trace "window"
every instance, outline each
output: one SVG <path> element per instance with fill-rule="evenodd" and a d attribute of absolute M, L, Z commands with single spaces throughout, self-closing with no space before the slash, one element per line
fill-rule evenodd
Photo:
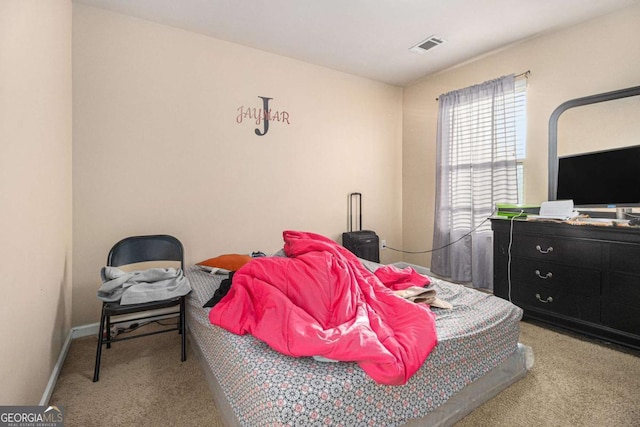
<path fill-rule="evenodd" d="M 450 107 L 449 135 L 451 140 L 449 146 L 449 173 L 448 179 L 450 184 L 453 227 L 468 229 L 471 216 L 486 217 L 497 202 L 524 203 L 524 162 L 526 155 L 526 78 L 515 79 L 515 90 L 504 96 L 486 96 L 472 97 L 467 101 Z M 515 182 L 508 176 L 507 168 L 498 166 L 516 159 Z M 509 200 L 510 189 L 515 184 L 517 188 L 517 200 Z M 489 230 L 491 224 L 485 223 L 480 229 Z M 484 207 L 485 215 L 478 211 L 478 207 Z"/>
<path fill-rule="evenodd" d="M 521 203 L 524 198 L 524 170 L 526 150 L 526 78 L 517 79 L 511 75 L 445 94 L 440 96 L 437 143 L 438 147 L 437 169 L 436 212 L 434 228 L 434 247 L 439 249 L 433 253 L 431 267 L 433 272 L 456 281 L 472 282 L 475 287 L 492 288 L 492 236 L 490 224 L 487 219 L 493 213 L 496 203 Z"/>
<path fill-rule="evenodd" d="M 527 78 L 522 77 L 515 80 L 515 95 L 514 99 L 515 103 L 514 107 L 516 136 L 516 159 L 517 171 L 518 193 L 518 204 L 524 204 L 524 178 L 526 151 L 526 134 L 527 130 L 526 111 L 526 100 Z"/>

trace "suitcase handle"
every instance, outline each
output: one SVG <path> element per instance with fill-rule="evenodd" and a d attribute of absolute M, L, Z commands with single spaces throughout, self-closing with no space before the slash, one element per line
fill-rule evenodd
<path fill-rule="evenodd" d="M 359 215 L 357 219 L 357 224 L 359 224 L 359 230 L 362 230 L 362 194 L 358 192 L 354 192 L 349 194 L 348 199 L 348 205 L 349 203 L 348 210 L 349 222 L 348 226 L 350 232 L 353 231 L 353 206 L 355 201 L 359 202 L 358 203 L 358 213 Z"/>

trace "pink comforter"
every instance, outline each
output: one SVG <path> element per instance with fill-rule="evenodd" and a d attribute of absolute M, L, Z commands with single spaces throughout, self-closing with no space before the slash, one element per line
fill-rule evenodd
<path fill-rule="evenodd" d="M 210 322 L 237 334 L 251 334 L 281 353 L 293 356 L 318 356 L 341 361 L 355 361 L 377 383 L 393 385 L 404 384 L 419 368 L 437 343 L 435 317 L 427 305 L 409 302 L 393 294 L 391 289 L 403 289 L 409 286 L 422 286 L 429 283 L 427 278 L 410 269 L 400 270 L 390 266 L 377 270 L 376 275 L 369 272 L 351 252 L 327 238 L 313 233 L 284 231 L 286 257 L 255 258 L 235 273 L 230 291 L 210 312 Z"/>

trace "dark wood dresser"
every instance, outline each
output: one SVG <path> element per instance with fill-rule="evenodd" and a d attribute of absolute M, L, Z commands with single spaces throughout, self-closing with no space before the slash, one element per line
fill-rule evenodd
<path fill-rule="evenodd" d="M 492 227 L 494 234 L 494 294 L 523 308 L 525 317 L 541 321 L 640 350 L 640 229 L 617 226 L 587 225 L 573 225 L 562 223 L 501 219 L 492 219 Z"/>

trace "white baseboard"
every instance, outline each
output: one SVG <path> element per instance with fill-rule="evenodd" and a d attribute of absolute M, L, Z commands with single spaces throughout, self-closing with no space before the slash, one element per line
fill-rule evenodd
<path fill-rule="evenodd" d="M 72 328 L 70 334 L 71 332 L 72 339 L 81 338 L 93 335 L 97 336 L 98 331 L 99 327 L 99 323 L 94 323 L 80 326 Z"/>
<path fill-rule="evenodd" d="M 52 394 L 72 341 L 74 339 L 92 336 L 97 336 L 99 328 L 99 322 L 90 324 L 78 326 L 71 329 L 63 345 L 56 363 L 54 366 L 48 382 L 41 399 L 39 405 L 44 406 L 48 404 Z M 175 314 L 172 315 L 162 314 L 162 310 L 158 310 L 158 315 L 152 319 L 155 320 L 160 320 L 175 317 Z M 132 321 L 124 324 L 126 328 L 131 324 L 136 322 Z"/>
<path fill-rule="evenodd" d="M 96 323 L 73 328 L 72 327 L 62 347 L 56 363 L 54 366 L 48 382 L 41 399 L 39 405 L 43 406 L 48 405 L 56 383 L 70 347 L 72 339 L 97 334 L 100 325 Z"/>

